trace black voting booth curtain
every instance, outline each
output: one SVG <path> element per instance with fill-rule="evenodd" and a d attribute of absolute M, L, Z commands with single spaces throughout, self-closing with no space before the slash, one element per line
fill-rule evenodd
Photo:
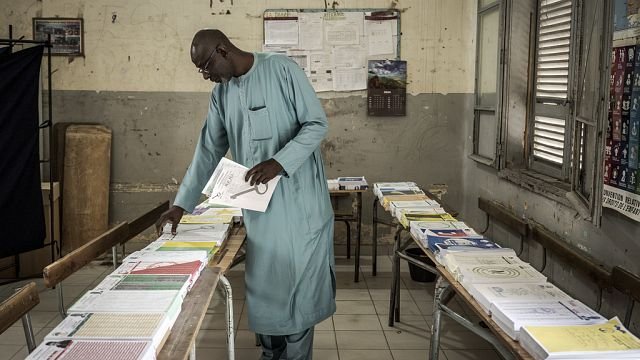
<path fill-rule="evenodd" d="M 0 258 L 43 247 L 46 235 L 43 208 L 39 162 L 39 127 L 38 106 L 39 76 L 43 46 L 37 46 L 10 54 L 4 53 L 0 58 Z"/>

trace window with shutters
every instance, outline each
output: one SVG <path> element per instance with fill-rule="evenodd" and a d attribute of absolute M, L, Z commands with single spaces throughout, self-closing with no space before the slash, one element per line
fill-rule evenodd
<path fill-rule="evenodd" d="M 576 23 L 575 19 L 576 7 L 576 0 L 539 0 L 538 4 L 535 55 L 534 99 L 532 109 L 533 115 L 528 128 L 529 168 L 536 171 L 563 181 L 569 181 L 571 169 L 572 147 L 572 86 L 574 79 L 575 33 Z"/>

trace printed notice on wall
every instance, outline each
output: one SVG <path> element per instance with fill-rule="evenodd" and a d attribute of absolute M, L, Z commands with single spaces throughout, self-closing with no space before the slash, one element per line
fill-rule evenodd
<path fill-rule="evenodd" d="M 614 209 L 640 223 L 640 163 L 638 158 L 640 147 L 640 57 L 638 53 L 640 49 L 640 45 L 632 46 L 616 47 L 612 49 L 611 58 L 612 64 L 610 78 L 610 95 L 607 130 L 605 148 L 603 206 Z"/>
<path fill-rule="evenodd" d="M 400 12 L 395 9 L 370 9 L 366 11 L 359 9 L 334 10 L 329 11 L 322 9 L 269 9 L 263 13 L 264 31 L 264 40 L 261 51 L 281 54 L 290 58 L 304 71 L 315 92 L 336 91 L 358 91 L 367 89 L 367 61 L 376 59 L 399 60 L 400 40 L 399 22 Z"/>

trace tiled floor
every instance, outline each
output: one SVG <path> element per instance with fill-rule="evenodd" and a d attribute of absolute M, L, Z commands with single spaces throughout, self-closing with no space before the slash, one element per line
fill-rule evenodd
<path fill-rule="evenodd" d="M 411 280 L 406 262 L 402 264 L 401 301 L 401 321 L 393 327 L 387 326 L 389 287 L 391 276 L 391 262 L 389 256 L 379 256 L 378 261 L 378 276 L 371 277 L 369 257 L 362 260 L 361 279 L 359 283 L 353 283 L 353 259 L 349 260 L 342 257 L 336 259 L 337 283 L 337 311 L 333 316 L 316 326 L 314 342 L 314 360 L 422 360 L 428 358 L 433 293 L 433 283 L 418 283 Z M 444 317 L 444 330 L 442 337 L 440 359 L 449 360 L 499 360 L 500 358 L 485 341 Z M 197 359 L 226 359 L 225 327 L 224 316 L 225 307 L 220 292 L 216 293 L 197 339 Z M 254 334 L 248 329 L 242 266 L 232 271 L 228 276 L 233 288 L 234 304 L 234 316 L 236 327 L 236 360 L 254 360 L 259 358 L 260 348 L 255 346 Z M 38 343 L 61 319 L 57 312 L 56 292 L 43 288 L 41 280 L 36 280 L 40 290 L 41 303 L 30 313 Z M 65 299 L 67 306 L 112 271 L 112 267 L 91 264 L 63 282 Z M 0 359 L 23 359 L 27 355 L 23 330 L 19 321 L 0 337 Z M 6 298 L 19 283 L 0 287 L 0 299 Z M 466 311 L 460 304 L 454 303 L 451 307 L 462 312 Z"/>

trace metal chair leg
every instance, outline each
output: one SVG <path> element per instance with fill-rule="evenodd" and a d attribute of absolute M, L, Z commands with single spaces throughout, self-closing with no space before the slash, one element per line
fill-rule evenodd
<path fill-rule="evenodd" d="M 31 353 L 36 347 L 36 342 L 34 336 L 31 320 L 30 316 L 27 312 L 22 318 L 22 322 L 25 335 L 26 339 L 28 352 Z"/>
<path fill-rule="evenodd" d="M 58 297 L 58 310 L 61 316 L 64 318 L 67 316 L 64 304 L 64 300 L 62 287 L 62 283 L 58 283 L 56 286 L 56 289 Z"/>
<path fill-rule="evenodd" d="M 113 266 L 114 270 L 117 269 L 118 265 L 117 256 L 117 248 L 118 247 L 114 246 L 112 248 L 112 256 Z"/>

